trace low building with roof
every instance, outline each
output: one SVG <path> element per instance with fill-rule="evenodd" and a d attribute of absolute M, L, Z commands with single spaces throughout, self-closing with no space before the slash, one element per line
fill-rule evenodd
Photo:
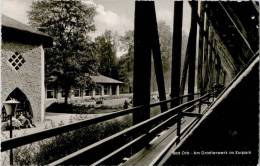
<path fill-rule="evenodd" d="M 100 74 L 94 76 L 90 76 L 95 86 L 91 88 L 72 88 L 69 95 L 69 99 L 67 100 L 72 103 L 76 101 L 78 102 L 82 102 L 86 101 L 90 99 L 107 98 L 112 97 L 116 97 L 120 95 L 120 85 L 124 84 L 123 83 L 123 82 L 117 80 Z M 45 103 L 46 103 L 45 107 L 47 107 L 51 104 L 55 102 L 64 102 L 64 91 L 61 89 L 50 88 L 46 88 L 46 99 Z"/>
<path fill-rule="evenodd" d="M 44 48 L 52 45 L 52 38 L 44 33 L 40 32 L 33 28 L 4 15 L 2 15 L 2 21 L 1 28 L 2 26 L 1 63 L 1 103 L 12 98 L 17 100 L 21 103 L 18 106 L 16 114 L 25 114 L 32 117 L 33 121 L 39 121 L 44 119 L 44 103 L 45 99 L 44 76 Z M 3 121 L 7 119 L 5 112 L 3 105 L 1 115 Z"/>
<path fill-rule="evenodd" d="M 90 76 L 93 82 L 97 84 L 98 85 L 94 91 L 93 92 L 93 96 L 95 96 L 101 94 L 101 96 L 110 95 L 116 95 L 118 96 L 120 92 L 119 90 L 119 86 L 124 83 L 123 82 L 107 77 L 103 75 L 99 75 L 95 76 Z M 97 93 L 98 92 L 100 93 Z"/>

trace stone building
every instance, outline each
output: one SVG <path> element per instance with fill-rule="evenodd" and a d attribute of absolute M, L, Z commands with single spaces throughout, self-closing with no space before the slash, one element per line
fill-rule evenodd
<path fill-rule="evenodd" d="M 17 114 L 21 113 L 28 114 L 32 117 L 33 121 L 38 121 L 43 120 L 44 116 L 44 101 L 45 97 L 44 80 L 44 48 L 52 45 L 52 38 L 36 30 L 31 27 L 6 16 L 2 14 L 2 36 L 1 59 L 1 103 L 11 98 L 17 99 L 20 103 L 17 109 Z M 2 113 L 1 111 L 2 121 L 6 117 L 4 109 L 2 105 Z"/>

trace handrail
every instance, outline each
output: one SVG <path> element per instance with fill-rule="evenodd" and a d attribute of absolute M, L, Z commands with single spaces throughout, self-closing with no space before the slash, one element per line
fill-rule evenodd
<path fill-rule="evenodd" d="M 220 99 L 221 101 L 221 98 L 225 98 L 225 92 L 226 94 L 233 85 L 234 87 L 235 82 L 237 82 L 240 77 L 243 77 L 242 74 L 243 73 L 251 66 L 253 62 L 259 61 L 259 55 L 258 57 L 259 52 L 258 50 L 255 54 L 249 61 L 246 65 L 245 68 L 238 73 L 231 82 L 218 96 L 216 100 L 219 102 Z M 171 141 L 163 151 L 148 165 L 162 165 L 160 164 L 163 160 L 165 161 L 167 158 L 166 154 L 169 153 L 173 153 L 169 151 L 171 150 L 170 149 L 176 142 L 177 137 L 175 137 L 173 141 Z M 185 143 L 185 136 L 187 139 L 188 134 L 194 130 L 200 123 L 200 119 L 199 118 L 194 120 L 188 125 L 183 129 L 180 135 L 184 140 L 183 140 Z M 206 114 L 209 111 L 213 109 L 214 111 L 214 102 L 211 108 L 211 106 L 207 108 L 203 111 L 202 116 Z M 166 159 L 165 158 L 164 156 L 166 156 Z"/>
<path fill-rule="evenodd" d="M 94 124 L 108 120 L 113 119 L 120 116 L 126 115 L 140 109 L 145 108 L 145 106 L 137 106 L 132 108 L 120 111 L 114 112 L 98 117 L 97 117 L 90 119 L 84 120 L 67 125 L 53 128 L 35 133 L 30 134 L 19 137 L 9 139 L 1 142 L 1 152 L 11 149 L 15 148 L 34 142 L 38 141 L 58 135 L 67 132 L 85 127 L 89 125 Z M 187 94 L 189 95 L 185 95 L 171 99 L 155 103 L 150 104 L 149 107 L 154 107 L 166 102 L 170 102 L 179 99 L 190 96 L 191 95 L 199 95 L 197 94 Z"/>
<path fill-rule="evenodd" d="M 177 123 L 178 117 L 177 113 L 176 115 L 172 116 L 164 121 L 158 125 L 154 127 L 146 134 L 141 135 L 141 136 L 136 139 L 135 139 L 128 144 L 127 144 L 111 153 L 108 155 L 100 159 L 94 163 L 91 164 L 91 166 L 101 165 L 112 157 L 116 155 L 122 151 L 128 148 L 129 148 L 135 144 L 142 141 L 142 139 L 148 138 L 152 138 L 157 134 L 164 129 L 165 129 L 165 126 L 168 126 L 169 123 L 173 123 L 174 119 Z M 184 111 L 187 111 L 193 108 L 194 106 L 194 105 L 190 107 L 185 109 Z"/>
<path fill-rule="evenodd" d="M 129 136 L 137 131 L 147 132 L 148 127 L 149 127 L 157 122 L 164 120 L 166 120 L 170 116 L 177 116 L 175 117 L 179 116 L 176 114 L 179 109 L 184 108 L 201 100 L 210 96 L 210 94 L 206 94 L 201 97 L 197 99 L 190 101 L 168 110 L 169 111 L 164 112 L 149 119 L 139 123 L 124 130 L 118 133 L 112 135 L 95 143 L 88 146 L 62 158 L 56 161 L 49 164 L 49 165 L 53 166 L 58 165 L 62 165 L 73 164 L 73 161 L 77 161 L 77 159 L 88 153 L 90 154 L 94 149 L 103 147 L 106 145 L 110 144 L 119 140 L 127 136 Z"/>
<path fill-rule="evenodd" d="M 168 103 L 175 100 L 180 99 L 191 96 L 199 95 L 202 93 L 195 93 L 193 94 L 189 94 L 177 97 L 175 97 L 171 99 L 166 100 L 154 103 L 152 103 L 148 106 L 151 107 L 152 107 L 160 105 L 166 103 Z"/>

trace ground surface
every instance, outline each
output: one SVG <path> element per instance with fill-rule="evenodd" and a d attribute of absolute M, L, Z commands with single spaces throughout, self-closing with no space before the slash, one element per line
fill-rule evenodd
<path fill-rule="evenodd" d="M 37 122 L 35 123 L 36 127 L 23 129 L 17 129 L 13 130 L 13 137 L 16 137 L 33 133 L 41 131 L 55 127 L 68 124 L 82 120 L 94 118 L 95 117 L 104 115 L 104 114 L 120 110 L 121 109 L 96 109 L 92 111 L 91 110 L 90 114 L 78 114 L 58 113 L 54 113 L 46 112 L 45 114 L 45 118 L 43 122 Z M 102 105 L 109 106 L 114 106 L 123 105 L 125 101 L 125 100 L 129 101 L 129 98 L 121 98 L 119 99 L 104 100 Z M 4 140 L 9 138 L 9 131 L 2 131 L 1 134 L 1 140 Z"/>

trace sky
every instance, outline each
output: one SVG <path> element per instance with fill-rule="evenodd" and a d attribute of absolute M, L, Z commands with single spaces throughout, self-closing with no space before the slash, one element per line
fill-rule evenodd
<path fill-rule="evenodd" d="M 106 29 L 111 30 L 118 33 L 119 35 L 123 35 L 127 30 L 133 30 L 134 24 L 134 0 L 81 0 L 85 3 L 93 5 L 96 7 L 97 14 L 94 19 L 96 27 L 96 31 L 94 35 L 95 36 L 101 35 Z M 28 24 L 27 12 L 30 11 L 30 7 L 33 0 L 2 0 L 2 13 L 23 23 Z M 157 21 L 165 21 L 171 28 L 173 23 L 173 0 L 155 0 L 156 13 L 157 17 Z M 190 24 L 189 17 L 190 19 L 190 8 L 186 0 L 184 3 L 183 24 L 183 31 L 188 32 Z"/>

